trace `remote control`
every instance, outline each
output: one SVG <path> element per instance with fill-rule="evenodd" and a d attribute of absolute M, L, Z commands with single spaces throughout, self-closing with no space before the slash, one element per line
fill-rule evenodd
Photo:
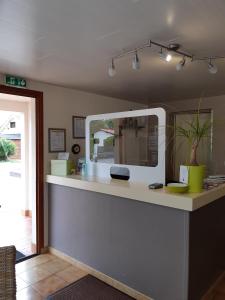
<path fill-rule="evenodd" d="M 151 189 L 158 189 L 163 188 L 163 184 L 159 183 L 154 183 L 152 184 L 151 184 L 148 186 L 150 190 Z"/>

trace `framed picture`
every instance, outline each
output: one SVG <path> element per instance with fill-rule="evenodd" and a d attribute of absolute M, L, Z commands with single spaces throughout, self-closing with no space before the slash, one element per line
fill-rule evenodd
<path fill-rule="evenodd" d="M 66 129 L 53 128 L 49 128 L 48 130 L 49 148 L 49 152 L 66 152 Z"/>
<path fill-rule="evenodd" d="M 80 139 L 85 138 L 85 121 L 86 117 L 77 116 L 73 116 L 72 119 L 73 138 Z"/>

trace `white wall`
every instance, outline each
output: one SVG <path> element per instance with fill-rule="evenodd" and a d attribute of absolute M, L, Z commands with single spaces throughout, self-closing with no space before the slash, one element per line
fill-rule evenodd
<path fill-rule="evenodd" d="M 214 122 L 213 129 L 212 152 L 213 150 L 212 156 L 211 173 L 218 174 L 225 174 L 225 94 L 220 96 L 208 97 L 202 99 L 200 109 L 212 109 Z M 196 99 L 190 99 L 164 103 L 160 102 L 152 103 L 148 107 L 156 107 L 160 106 L 165 108 L 167 112 L 167 118 L 170 112 L 174 112 L 183 111 L 194 110 L 198 109 L 200 98 Z"/>
<path fill-rule="evenodd" d="M 35 90 L 42 91 L 44 94 L 44 152 L 45 174 L 49 173 L 50 160 L 56 156 L 55 154 L 48 153 L 48 128 L 65 128 L 67 136 L 67 151 L 70 151 L 72 144 L 77 143 L 81 145 L 81 152 L 80 156 L 84 155 L 85 151 L 84 147 L 85 143 L 82 139 L 72 140 L 72 116 L 74 115 L 83 116 L 106 113 L 124 111 L 134 109 L 132 110 L 146 108 L 146 105 L 136 103 L 123 100 L 103 96 L 95 94 L 87 93 L 76 90 L 38 82 L 30 81 L 28 84 L 28 88 Z M 48 245 L 48 213 L 47 188 L 45 191 L 45 245 Z M 76 159 L 79 157 L 72 154 L 72 158 Z"/>

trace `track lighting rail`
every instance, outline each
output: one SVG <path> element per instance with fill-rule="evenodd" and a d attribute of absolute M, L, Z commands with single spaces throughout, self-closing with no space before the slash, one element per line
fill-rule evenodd
<path fill-rule="evenodd" d="M 188 58 L 192 59 L 193 57 L 193 55 L 191 55 L 185 52 L 178 50 L 173 49 L 168 46 L 166 46 L 160 43 L 149 40 L 149 42 L 139 47 L 137 47 L 133 49 L 125 51 L 120 54 L 113 57 L 111 58 L 114 60 L 121 58 L 128 55 L 133 54 L 137 52 L 141 51 L 147 48 L 151 48 L 152 46 L 153 45 L 165 50 L 169 51 L 174 52 L 182 56 L 188 57 Z"/>
<path fill-rule="evenodd" d="M 216 74 L 218 70 L 217 66 L 213 63 L 211 62 L 218 59 L 225 59 L 225 56 L 214 56 L 202 57 L 198 57 L 192 54 L 180 50 L 180 45 L 178 44 L 172 43 L 166 46 L 166 45 L 150 40 L 147 43 L 133 49 L 125 51 L 111 58 L 111 65 L 109 66 L 108 73 L 110 77 L 111 77 L 115 76 L 116 72 L 115 65 L 115 60 L 116 60 L 128 55 L 134 55 L 134 57 L 132 61 L 132 67 L 135 71 L 140 69 L 140 60 L 138 55 L 138 51 L 139 52 L 147 48 L 152 48 L 150 47 L 155 46 L 159 48 L 159 54 L 162 59 L 167 62 L 169 62 L 172 58 L 172 53 L 175 53 L 182 57 L 182 59 L 176 66 L 176 70 L 179 71 L 183 69 L 185 67 L 186 63 L 186 59 L 188 59 L 192 62 L 197 61 L 206 61 L 208 64 L 208 69 L 209 73 L 214 74 Z"/>
<path fill-rule="evenodd" d="M 193 56 L 193 61 L 205 61 L 212 60 L 221 59 L 225 59 L 225 56 L 215 56 L 201 57 L 197 57 Z"/>

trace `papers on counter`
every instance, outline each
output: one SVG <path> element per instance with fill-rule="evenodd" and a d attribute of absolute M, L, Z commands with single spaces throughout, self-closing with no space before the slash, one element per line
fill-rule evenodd
<path fill-rule="evenodd" d="M 204 184 L 205 188 L 210 189 L 219 185 L 225 183 L 225 175 L 210 175 L 209 177 L 204 180 Z"/>

